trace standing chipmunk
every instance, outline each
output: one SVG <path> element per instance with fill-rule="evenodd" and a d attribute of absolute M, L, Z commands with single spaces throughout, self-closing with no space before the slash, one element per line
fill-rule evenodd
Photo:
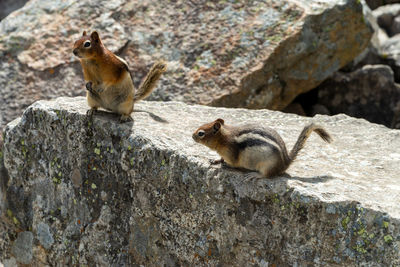
<path fill-rule="evenodd" d="M 153 90 L 162 73 L 166 71 L 166 63 L 161 61 L 154 64 L 147 75 L 136 93 L 126 61 L 114 54 L 105 47 L 96 31 L 93 32 L 89 37 L 84 30 L 82 37 L 74 43 L 73 54 L 78 57 L 81 63 L 86 84 L 87 92 L 87 99 L 88 105 L 92 108 L 88 111 L 88 115 L 92 115 L 99 107 L 121 114 L 120 122 L 132 120 L 130 115 L 133 111 L 134 103 L 147 97 Z"/>
<path fill-rule="evenodd" d="M 217 152 L 222 158 L 219 160 L 212 162 L 213 164 L 225 162 L 232 167 L 243 168 L 259 172 L 266 177 L 272 177 L 283 173 L 295 159 L 298 153 L 303 147 L 310 134 L 314 131 L 325 141 L 330 143 L 332 139 L 330 135 L 320 126 L 313 124 L 305 126 L 292 150 L 288 154 L 284 141 L 276 131 L 270 128 L 251 125 L 239 126 L 231 126 L 225 125 L 223 119 L 218 119 L 213 122 L 205 124 L 195 131 L 192 137 L 197 142 L 204 145 Z"/>

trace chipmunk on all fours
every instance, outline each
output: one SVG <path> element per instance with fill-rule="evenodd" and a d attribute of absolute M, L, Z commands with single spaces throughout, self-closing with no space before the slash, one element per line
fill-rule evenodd
<path fill-rule="evenodd" d="M 74 43 L 73 54 L 79 58 L 83 71 L 84 78 L 86 82 L 87 96 L 87 102 L 91 109 L 87 112 L 90 116 L 100 107 L 121 115 L 120 120 L 122 122 L 132 120 L 130 115 L 133 111 L 134 103 L 149 96 L 155 87 L 162 74 L 166 71 L 166 63 L 163 61 L 156 62 L 152 67 L 142 82 L 137 91 L 135 89 L 127 62 L 113 53 L 104 46 L 100 38 L 99 34 L 95 31 L 88 35 L 85 30 L 80 39 Z"/>
<path fill-rule="evenodd" d="M 232 167 L 245 169 L 259 172 L 264 177 L 268 178 L 283 174 L 295 159 L 300 151 L 304 146 L 306 141 L 312 132 L 315 132 L 325 141 L 329 143 L 333 140 L 326 130 L 320 126 L 312 123 L 304 127 L 291 151 L 288 153 L 285 143 L 281 137 L 274 129 L 267 127 L 258 125 L 250 124 L 238 126 L 228 125 L 220 118 L 212 122 L 208 123 L 201 126 L 193 133 L 192 137 L 195 142 L 202 144 L 215 151 L 221 156 L 220 160 L 212 161 L 212 165 L 225 162 Z"/>

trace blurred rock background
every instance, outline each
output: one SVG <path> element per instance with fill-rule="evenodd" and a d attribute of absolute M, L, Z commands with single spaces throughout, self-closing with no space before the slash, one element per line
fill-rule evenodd
<path fill-rule="evenodd" d="M 387 64 L 396 76 L 397 71 L 396 54 L 396 26 L 390 21 L 396 21 L 397 13 L 390 8 L 379 8 L 371 13 L 364 2 L 365 17 L 374 27 L 375 33 L 369 46 L 367 46 L 371 33 L 364 20 L 357 15 L 356 6 L 360 1 L 350 1 L 346 8 L 340 9 L 313 1 L 301 1 L 276 4 L 272 1 L 231 2 L 199 2 L 173 1 L 169 4 L 162 2 L 155 4 L 151 1 L 77 2 L 32 0 L 2 20 L 0 26 L 0 91 L 0 130 L 10 121 L 19 116 L 25 108 L 38 99 L 49 99 L 59 96 L 85 95 L 80 65 L 70 51 L 73 44 L 83 30 L 98 29 L 107 47 L 127 59 L 134 74 L 134 83 L 138 85 L 152 63 L 161 57 L 169 61 L 169 70 L 149 100 L 173 100 L 217 106 L 256 108 L 265 108 L 289 111 L 307 115 L 318 113 L 336 114 L 342 112 L 397 128 L 397 103 L 394 98 L 389 105 L 375 100 L 373 95 L 363 105 L 373 103 L 386 118 L 380 121 L 363 112 L 356 99 L 350 104 L 342 103 L 343 97 L 333 102 L 322 99 L 330 99 L 330 94 L 341 95 L 332 83 L 335 79 L 337 70 L 347 75 L 367 64 Z M 397 94 L 396 78 L 390 91 L 393 97 Z M 376 85 L 371 85 L 375 91 L 380 91 L 383 84 L 379 81 Z M 315 88 L 319 93 L 312 91 L 306 96 L 301 95 Z M 372 8 L 382 4 L 368 2 Z M 348 63 L 360 54 L 358 58 L 350 64 Z M 353 87 L 359 88 L 357 82 Z M 391 77 L 389 73 L 383 77 Z"/>
<path fill-rule="evenodd" d="M 359 118 L 364 118 L 371 122 L 382 124 L 388 127 L 399 129 L 400 125 L 400 14 L 400 4 L 395 1 L 367 1 L 369 8 L 365 7 L 365 18 L 373 28 L 374 34 L 368 47 L 348 65 L 336 72 L 319 86 L 307 93 L 297 97 L 289 108 L 298 107 L 297 109 L 287 109 L 290 111 L 295 110 L 296 114 L 312 116 L 316 114 L 335 114 L 342 113 Z"/>
<path fill-rule="evenodd" d="M 73 43 L 79 36 L 82 30 L 98 29 L 107 47 L 127 59 L 134 74 L 134 83 L 138 85 L 153 61 L 163 57 L 169 61 L 169 72 L 149 99 L 166 101 L 173 100 L 217 106 L 276 109 L 307 116 L 343 113 L 394 128 L 400 128 L 400 100 L 399 96 L 400 66 L 399 46 L 400 30 L 400 5 L 392 1 L 362 1 L 365 21 L 374 31 L 369 45 L 365 47 L 370 34 L 360 21 L 349 24 L 336 22 L 346 20 L 346 13 L 330 12 L 331 22 L 317 15 L 302 19 L 306 13 L 314 14 L 318 8 L 314 2 L 300 1 L 302 5 L 277 5 L 259 2 L 227 4 L 222 1 L 213 3 L 205 1 L 197 3 L 174 1 L 174 5 L 155 4 L 150 1 L 135 2 L 117 1 L 113 3 L 101 2 L 43 1 L 31 0 L 22 8 L 26 1 L 2 1 L 0 31 L 0 131 L 10 121 L 21 115 L 22 111 L 33 102 L 40 99 L 49 99 L 59 96 L 76 96 L 85 94 L 80 65 L 70 52 Z M 343 49 L 347 45 L 355 48 Z"/>

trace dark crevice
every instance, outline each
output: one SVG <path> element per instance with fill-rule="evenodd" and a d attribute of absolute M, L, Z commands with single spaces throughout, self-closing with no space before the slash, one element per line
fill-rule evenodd
<path fill-rule="evenodd" d="M 297 103 L 300 104 L 304 111 L 307 116 L 312 116 L 312 109 L 314 105 L 318 103 L 318 91 L 317 89 L 313 89 L 308 92 L 298 95 L 293 102 L 293 103 Z"/>

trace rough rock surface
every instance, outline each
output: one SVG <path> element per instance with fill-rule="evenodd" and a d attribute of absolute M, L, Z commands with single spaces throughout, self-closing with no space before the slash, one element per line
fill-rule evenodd
<path fill-rule="evenodd" d="M 192 106 L 177 102 L 139 102 L 134 113 L 134 123 L 119 124 L 117 116 L 103 112 L 90 121 L 86 116 L 87 106 L 83 97 L 37 102 L 26 110 L 22 117 L 8 124 L 5 136 L 5 164 L 10 176 L 7 186 L 7 218 L 17 230 L 4 233 L 0 241 L 0 261 L 10 263 L 29 259 L 27 252 L 32 251 L 31 264 L 70 265 L 122 265 L 209 266 L 307 266 L 396 266 L 400 264 L 400 174 L 400 131 L 341 115 L 332 117 L 318 116 L 311 119 L 267 110 L 260 111 Z M 335 139 L 330 146 L 313 134 L 286 175 L 279 178 L 244 181 L 244 172 L 220 166 L 210 166 L 209 160 L 217 158 L 217 154 L 191 140 L 191 134 L 201 124 L 218 118 L 223 117 L 227 123 L 251 122 L 276 128 L 291 149 L 303 126 L 311 121 L 323 124 Z M 20 252 L 12 247 L 21 247 L 19 240 L 32 238 L 32 247 Z"/>
<path fill-rule="evenodd" d="M 373 30 L 373 34 L 370 42 L 366 49 L 356 57 L 355 57 L 353 61 L 341 70 L 348 71 L 353 71 L 360 68 L 365 65 L 378 64 L 387 64 L 387 60 L 388 61 L 381 51 L 382 46 L 389 38 L 385 30 L 380 27 L 377 20 L 376 16 L 364 2 L 363 5 L 364 18 L 366 19 Z"/>
<path fill-rule="evenodd" d="M 135 1 L 119 0 L 115 1 L 31 0 L 21 9 L 11 14 L 0 23 L 0 129 L 7 122 L 20 115 L 23 109 L 36 100 L 64 96 L 82 95 L 85 91 L 80 67 L 71 53 L 73 42 L 85 30 L 97 29 L 103 38 L 105 45 L 125 58 L 130 64 L 137 85 L 154 61 L 164 57 L 169 63 L 169 72 L 164 75 L 160 84 L 150 99 L 157 100 L 175 100 L 219 106 L 283 109 L 298 94 L 313 88 L 334 72 L 352 60 L 368 43 L 371 33 L 363 18 L 360 0 L 337 0 L 321 1 L 315 0 L 255 1 L 186 1 L 182 0 L 172 1 Z"/>
<path fill-rule="evenodd" d="M 317 88 L 318 92 L 318 103 L 324 105 L 333 114 L 344 113 L 353 117 L 364 118 L 372 122 L 383 124 L 392 128 L 400 128 L 400 85 L 395 83 L 392 69 L 386 65 L 367 65 L 350 73 L 344 73 L 338 72 L 323 83 Z"/>
<path fill-rule="evenodd" d="M 366 119 L 372 122 L 380 123 L 392 128 L 400 128 L 400 94 L 399 90 L 400 74 L 400 48 L 399 44 L 400 38 L 400 34 L 394 36 L 390 38 L 386 32 L 390 32 L 389 25 L 393 25 L 393 20 L 400 12 L 400 5 L 383 6 L 371 12 L 371 11 L 365 4 L 364 9 L 365 16 L 374 31 L 371 41 L 367 48 L 349 64 L 326 80 L 314 90 L 299 97 L 295 100 L 301 104 L 307 115 L 313 115 L 316 113 L 333 114 L 344 113 L 348 115 Z"/>

